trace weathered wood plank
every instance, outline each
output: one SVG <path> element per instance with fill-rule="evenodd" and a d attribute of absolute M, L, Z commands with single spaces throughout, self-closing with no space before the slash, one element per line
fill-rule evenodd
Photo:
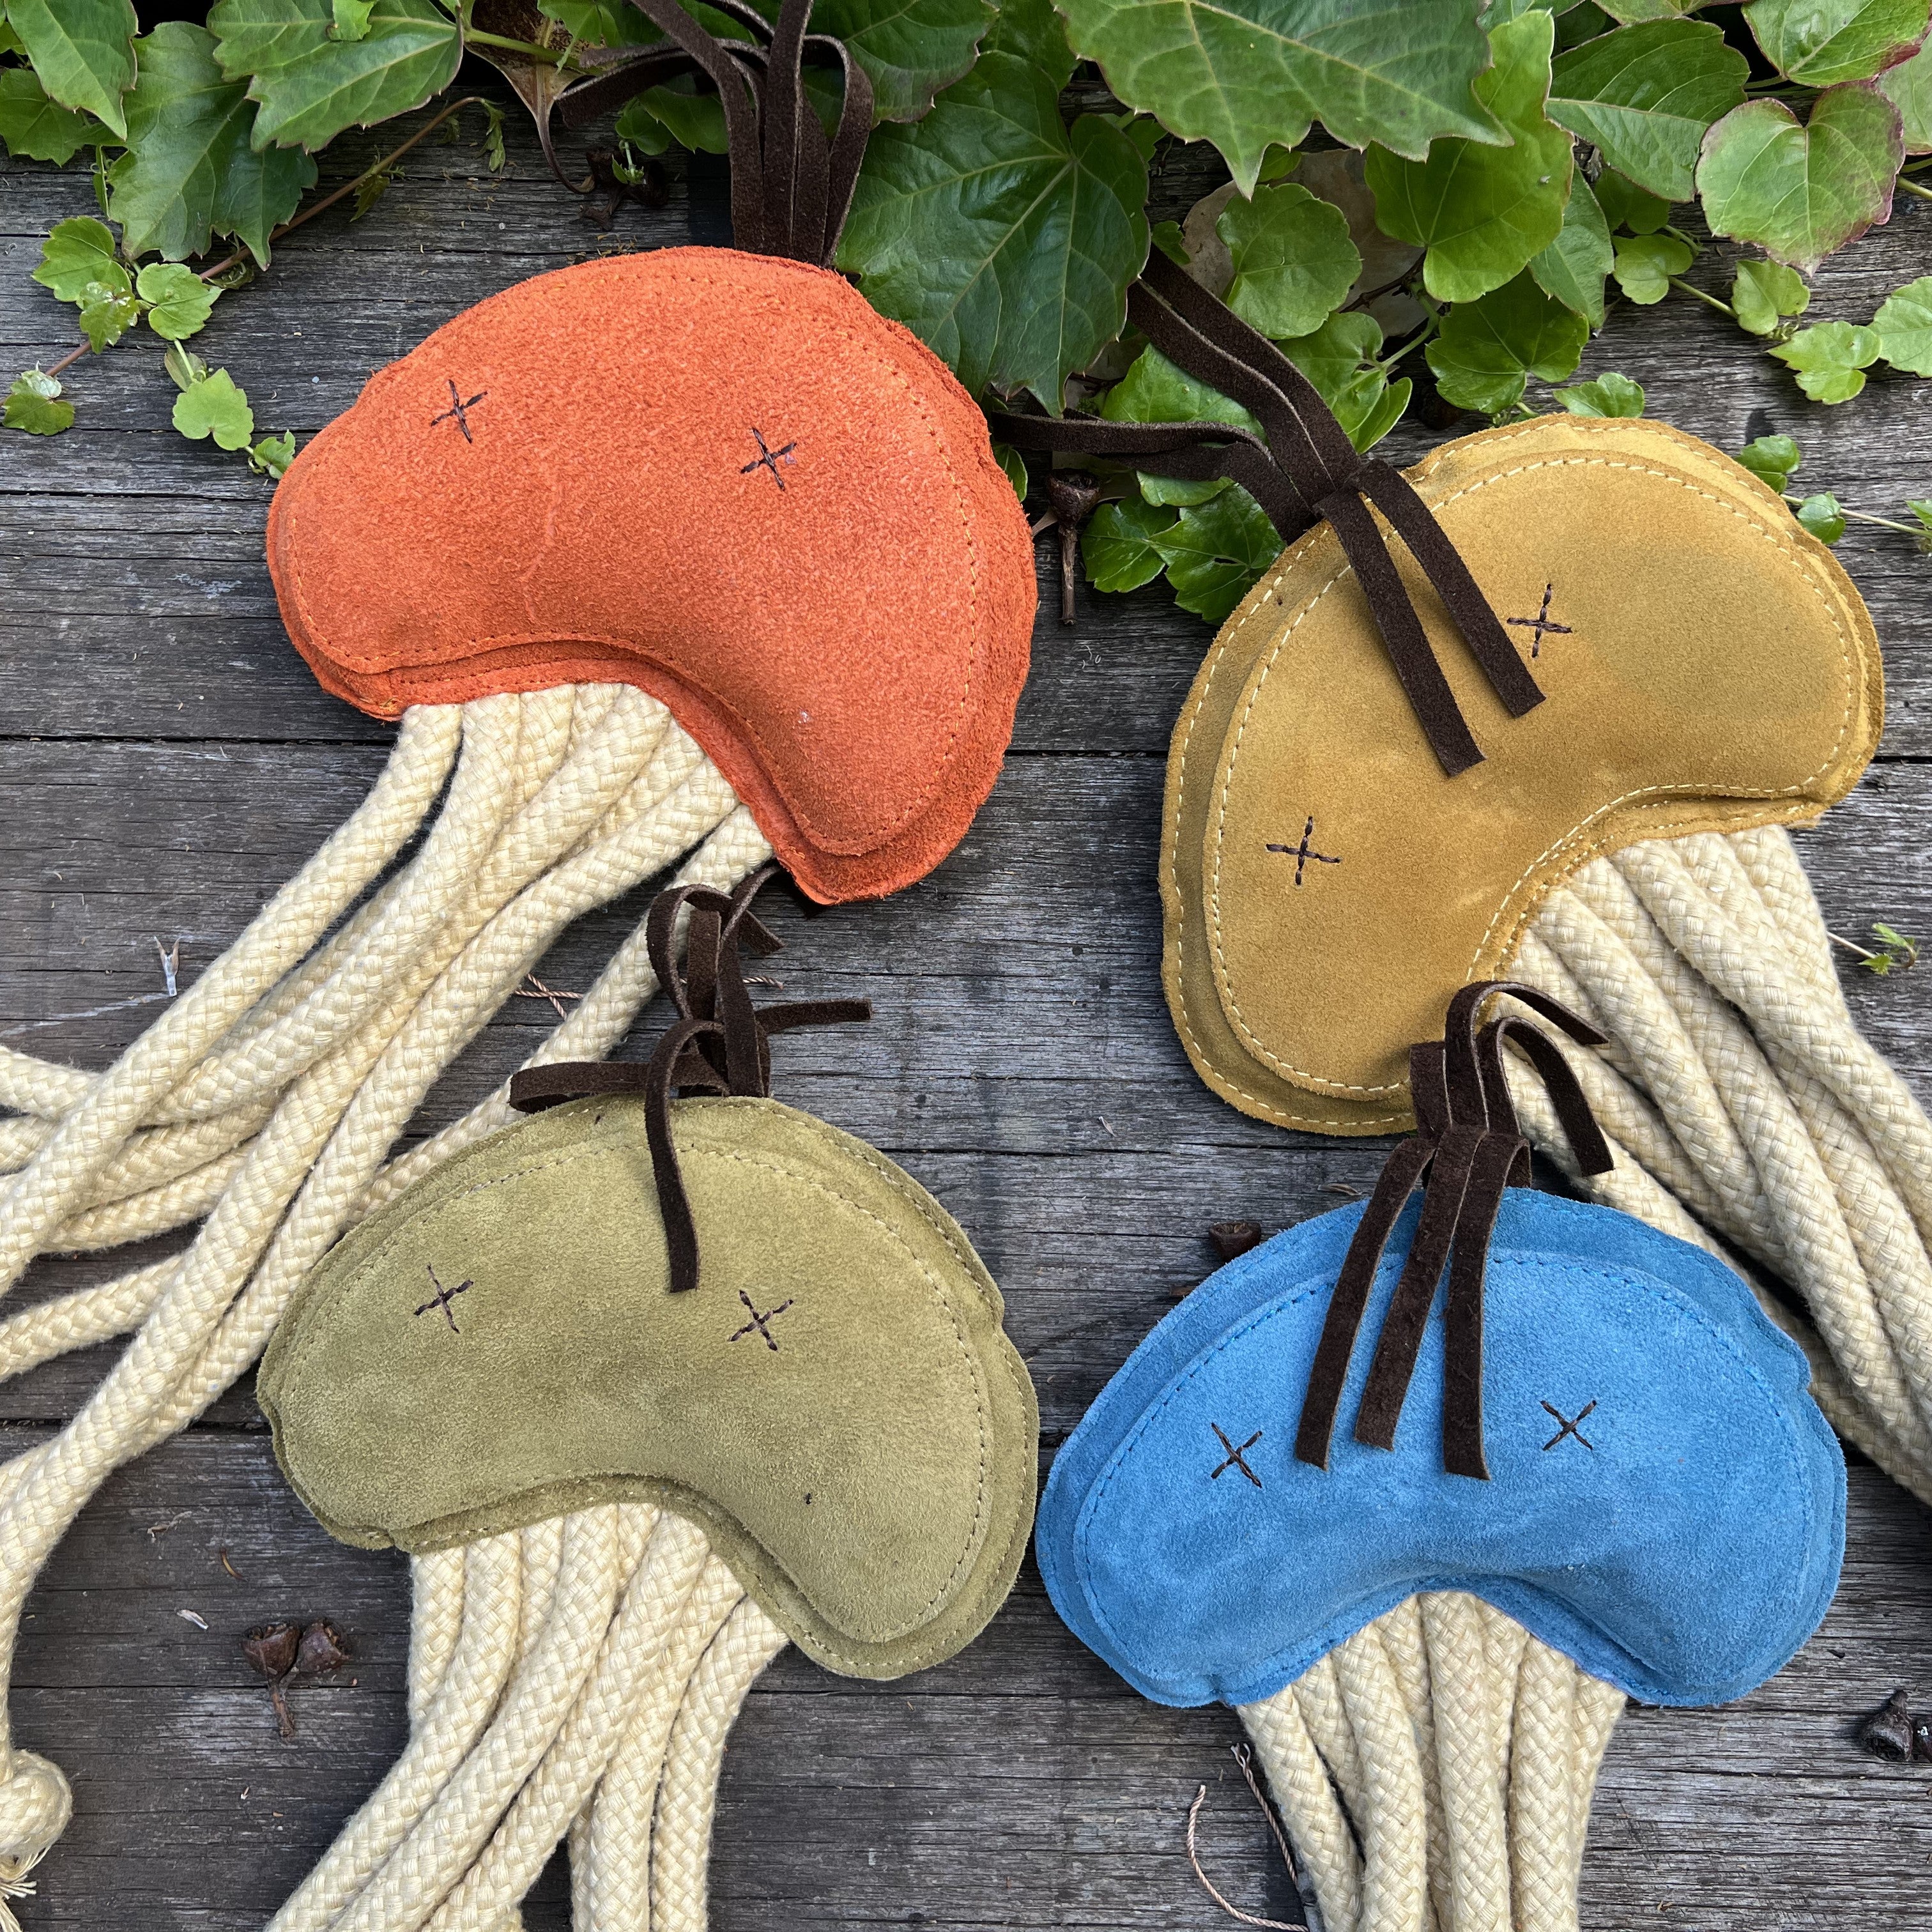
<path fill-rule="evenodd" d="M 29 1606 L 14 1696 L 18 1734 L 63 1762 L 76 1784 L 76 1821 L 43 1870 L 30 1925 L 181 1927 L 216 1932 L 260 1926 L 400 1748 L 407 1579 L 398 1558 L 340 1549 L 323 1538 L 278 1480 L 261 1435 L 203 1432 L 179 1440 L 114 1480 L 56 1557 Z M 714 1869 L 718 1932 L 887 1922 L 945 1927 L 1211 1928 L 1222 1922 L 1195 1887 L 1182 1851 L 1184 1812 L 1198 1784 L 1210 1785 L 1203 1853 L 1222 1888 L 1264 1915 L 1286 1903 L 1262 1828 L 1226 1753 L 1240 1732 L 1229 1712 L 1165 1711 L 1133 1695 L 1058 1624 L 1030 1565 L 1011 1604 L 962 1657 L 896 1685 L 838 1680 L 788 1652 L 754 1692 L 728 1755 Z M 1932 1613 L 1924 1588 L 1927 1514 L 1868 1470 L 1854 1472 L 1852 1549 L 1838 1604 L 1807 1652 L 1772 1684 L 1726 1712 L 1636 1711 L 1625 1717 L 1607 1762 L 1585 1871 L 1584 1925 L 1620 1932 L 1668 1907 L 1672 1925 L 1722 1932 L 1783 1923 L 1826 1931 L 1902 1922 L 1932 1858 L 1932 1770 L 1880 1765 L 1856 1751 L 1852 1720 L 1901 1683 L 1924 1686 Z M 353 1660 L 337 1680 L 296 1692 L 296 1740 L 278 1739 L 266 1694 L 238 1657 L 240 1636 L 266 1621 L 327 1616 L 348 1637 Z M 553 1871 L 527 1917 L 531 1932 L 562 1932 L 562 1887 Z"/>

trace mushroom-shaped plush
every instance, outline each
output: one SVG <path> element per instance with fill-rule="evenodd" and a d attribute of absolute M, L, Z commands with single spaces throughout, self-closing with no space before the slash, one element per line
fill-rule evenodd
<path fill-rule="evenodd" d="M 1575 1932 L 1576 1880 L 1595 1772 L 1623 1700 L 1699 1706 L 1737 1699 L 1780 1668 L 1818 1624 L 1835 1587 L 1844 1538 L 1844 1461 L 1807 1388 L 1803 1354 L 1763 1316 L 1742 1280 L 1709 1255 L 1617 1211 L 1501 1184 L 1527 1152 L 1513 1130 L 1491 1030 L 1486 1094 L 1450 1076 L 1448 1104 L 1396 1152 L 1373 1197 L 1282 1233 L 1212 1276 L 1145 1339 L 1058 1454 L 1042 1502 L 1036 1546 L 1049 1594 L 1074 1632 L 1146 1695 L 1169 1705 L 1224 1701 L 1240 1708 L 1334 1932 L 1389 1932 L 1432 1922 L 1443 1932 Z M 1564 1107 L 1586 1165 L 1603 1154 L 1573 1089 Z M 1426 1318 L 1453 1240 L 1442 1315 Z M 1424 1056 L 1425 1078 L 1442 1081 L 1441 1048 Z"/>
<path fill-rule="evenodd" d="M 283 1468 L 326 1528 L 352 1544 L 405 1549 L 417 1558 L 412 1738 L 404 1758 L 274 1923 L 277 1929 L 500 1927 L 571 1826 L 578 1932 L 650 1926 L 702 1932 L 710 1824 L 725 1732 L 757 1673 L 790 1638 L 826 1668 L 854 1677 L 893 1678 L 949 1658 L 980 1632 L 1008 1593 L 1033 1520 L 1037 1428 L 1031 1384 L 1002 1328 L 1000 1296 L 959 1228 L 924 1189 L 866 1144 L 768 1097 L 760 1072 L 770 1031 L 850 1014 L 849 1009 L 748 1008 L 734 941 L 758 930 L 736 901 L 698 896 L 688 1006 L 649 1066 L 547 1068 L 523 1092 L 532 1101 L 592 1089 L 461 1154 L 359 1226 L 310 1278 L 268 1351 L 260 1385 Z M 723 1087 L 715 1096 L 670 1100 L 670 1084 Z"/>
<path fill-rule="evenodd" d="M 99 1076 L 0 1048 L 0 1166 L 15 1172 L 0 1235 L 0 1288 L 41 1252 L 109 1247 L 206 1218 L 192 1246 L 16 1321 L 0 1348 L 0 1374 L 153 1322 L 85 1425 L 20 1462 L 0 1510 L 0 1671 L 38 1565 L 109 1468 L 179 1426 L 254 1359 L 298 1280 L 361 1211 L 508 1118 L 504 1093 L 383 1172 L 391 1148 L 441 1072 L 519 989 L 568 1013 L 542 1058 L 606 1054 L 655 986 L 640 934 L 580 998 L 535 987 L 528 976 L 566 925 L 677 864 L 686 880 L 726 888 L 776 851 L 818 900 L 872 897 L 920 878 L 956 844 L 996 776 L 1027 665 L 1035 591 L 1027 524 L 976 407 L 938 358 L 827 268 L 871 120 L 865 76 L 848 62 L 839 129 L 830 142 L 803 92 L 802 56 L 842 51 L 806 30 L 808 0 L 788 0 L 775 26 L 749 7 L 728 7 L 751 38 L 720 44 L 668 0 L 648 0 L 671 40 L 594 88 L 641 86 L 680 61 L 718 84 L 731 132 L 738 250 L 682 248 L 584 263 L 510 289 L 449 322 L 370 381 L 358 402 L 300 453 L 275 494 L 268 562 L 288 631 L 326 688 L 400 728 L 394 749 L 365 803 L 112 1068 Z M 64 1818 L 56 1773 L 14 1754 L 1 1725 L 0 1853 L 31 1858 Z"/>

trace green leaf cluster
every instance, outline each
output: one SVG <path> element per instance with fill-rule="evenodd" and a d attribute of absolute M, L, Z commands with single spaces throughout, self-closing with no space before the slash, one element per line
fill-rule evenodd
<path fill-rule="evenodd" d="M 1127 419 L 1252 422 L 1235 405 L 1168 364 L 1127 325 L 1127 290 L 1158 247 L 1300 367 L 1362 449 L 1390 433 L 1423 383 L 1450 406 L 1502 420 L 1552 407 L 1595 416 L 1640 414 L 1642 385 L 1616 371 L 1578 378 L 1589 340 L 1612 309 L 1694 300 L 1725 314 L 1814 400 L 1847 401 L 1880 370 L 1932 376 L 1932 274 L 1897 290 L 1868 320 L 1810 318 L 1810 277 L 1823 258 L 1887 218 L 1909 156 L 1932 154 L 1932 0 L 1754 0 L 1720 16 L 1687 0 L 816 0 L 814 28 L 842 38 L 872 82 L 877 121 L 836 262 L 878 308 L 920 334 L 976 396 Z M 170 344 L 178 426 L 278 475 L 292 446 L 257 436 L 241 388 L 180 346 L 206 327 L 235 257 L 260 270 L 316 179 L 314 154 L 346 131 L 434 107 L 468 52 L 495 64 L 541 126 L 569 82 L 662 37 L 634 0 L 215 0 L 204 26 L 171 22 L 142 35 L 130 0 L 0 0 L 0 145 L 48 166 L 92 161 L 104 220 L 76 214 L 50 236 L 36 272 L 95 352 L 152 334 Z M 1166 578 L 1186 608 L 1218 620 L 1270 560 L 1275 539 L 1245 492 L 1114 466 L 1082 540 L 1090 580 L 1111 590 Z M 709 84 L 685 76 L 645 89 L 615 115 L 618 181 L 637 183 L 659 155 L 724 150 L 724 116 Z M 1211 142 L 1232 178 L 1180 220 L 1150 223 L 1148 194 L 1169 141 Z M 50 435 L 73 419 L 57 376 L 26 371 L 8 397 L 8 424 Z M 1698 284 L 1703 229 L 1750 246 L 1723 294 Z M 841 104 L 837 70 L 814 56 L 806 71 L 812 104 L 830 128 Z M 396 176 L 392 152 L 354 185 L 350 218 L 368 216 Z M 1863 517 L 1825 494 L 1796 506 L 1810 528 Z M 699 0 L 682 2 L 713 32 L 743 38 L 747 26 Z M 490 105 L 483 139 L 491 168 L 506 164 L 502 111 Z M 1044 480 L 1010 449 L 1001 458 L 1019 492 Z"/>

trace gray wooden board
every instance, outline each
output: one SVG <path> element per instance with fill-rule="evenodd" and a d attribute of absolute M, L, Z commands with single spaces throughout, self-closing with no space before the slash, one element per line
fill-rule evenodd
<path fill-rule="evenodd" d="M 782 1043 L 781 1092 L 885 1148 L 948 1201 L 1007 1290 L 1011 1328 L 1039 1382 L 1048 1453 L 1148 1325 L 1207 1268 L 1206 1223 L 1246 1216 L 1274 1228 L 1320 1210 L 1373 1175 L 1381 1147 L 1277 1134 L 1214 1102 L 1186 1069 L 1160 1000 L 1154 865 L 1166 737 L 1208 634 L 1159 591 L 1092 599 L 1073 632 L 1043 616 L 1008 769 L 960 852 L 898 901 L 806 917 L 781 906 L 788 994 L 866 991 L 879 1007 L 871 1028 Z M 0 439 L 0 722 L 8 808 L 0 833 L 0 1039 L 99 1066 L 154 1013 L 163 986 L 154 942 L 181 939 L 183 976 L 200 970 L 368 789 L 389 734 L 317 692 L 282 637 L 260 548 L 268 492 L 234 459 L 175 436 L 155 345 L 132 342 L 71 372 L 77 427 L 60 440 Z M 191 1432 L 112 1480 L 50 1562 L 29 1608 L 14 1684 L 18 1732 L 74 1775 L 78 1816 L 22 1910 L 28 1926 L 243 1928 L 262 1922 L 398 1750 L 408 1608 L 403 1565 L 329 1544 L 280 1485 L 245 1388 Z M 1181 1849 L 1186 1805 L 1208 1784 L 1202 1850 L 1224 1890 L 1267 1916 L 1288 1897 L 1227 1750 L 1238 1730 L 1226 1712 L 1167 1712 L 1132 1695 L 1059 1628 L 1029 1565 L 1011 1606 L 963 1657 L 898 1686 L 856 1685 L 784 1658 L 752 1696 L 728 1756 L 714 1877 L 718 1932 L 840 1925 L 1210 1927 L 1226 1922 L 1195 1887 Z M 1932 1549 L 1926 1512 L 1864 1466 L 1856 1468 L 1846 1582 L 1826 1625 L 1790 1670 L 1724 1713 L 1631 1712 L 1618 1731 L 1600 1788 L 1582 1893 L 1587 1928 L 1852 1930 L 1922 1915 L 1932 1873 L 1932 1768 L 1880 1765 L 1854 1748 L 1855 1719 L 1901 1684 L 1932 1702 Z M 466 147 L 423 150 L 363 223 L 332 213 L 284 245 L 266 280 L 224 300 L 197 347 L 248 388 L 263 427 L 310 433 L 346 406 L 370 372 L 465 306 L 525 276 L 596 252 L 686 240 L 691 214 L 681 180 L 662 212 L 626 208 L 609 232 L 584 226 L 512 120 L 510 170 L 493 180 Z M 1883 375 L 1850 407 L 1815 407 L 1722 319 L 1681 297 L 1650 315 L 1617 314 L 1585 362 L 1643 380 L 1654 412 L 1730 448 L 1772 426 L 1802 440 L 1805 484 L 1886 514 L 1932 488 L 1932 385 Z M 1890 532 L 1858 530 L 1840 548 L 1880 622 L 1890 677 L 1886 749 L 1858 791 L 1802 844 L 1835 928 L 1932 931 L 1924 841 L 1932 826 L 1932 566 Z M 27 280 L 46 226 L 92 206 L 84 176 L 0 166 L 0 361 L 46 362 L 70 340 L 70 313 Z M 327 1615 L 349 1635 L 355 1660 L 338 1680 L 297 1694 L 298 1738 L 285 1744 L 236 1646 L 255 1624 Z M 1820 277 L 1814 316 L 1864 320 L 1884 292 L 1932 266 L 1932 212 L 1913 202 Z M 1850 974 L 1860 1020 L 1924 1090 L 1932 1085 L 1932 979 Z M 472 1103 L 542 1035 L 548 1007 L 514 1000 L 439 1086 L 416 1132 Z M 91 1351 L 7 1387 L 0 1420 L 22 1447 L 75 1409 L 110 1357 Z M 580 922 L 542 969 L 553 985 L 579 988 L 640 914 L 637 895 Z M 106 1276 L 128 1251 L 38 1264 L 22 1299 Z M 1194 152 L 1169 164 L 1156 212 L 1179 213 L 1213 176 Z M 554 1867 L 532 1900 L 532 1932 L 566 1922 Z M 377 152 L 368 135 L 323 158 L 325 187 Z M 1406 424 L 1393 449 L 1412 457 L 1432 438 Z M 1720 286 L 1720 249 L 1694 273 Z"/>

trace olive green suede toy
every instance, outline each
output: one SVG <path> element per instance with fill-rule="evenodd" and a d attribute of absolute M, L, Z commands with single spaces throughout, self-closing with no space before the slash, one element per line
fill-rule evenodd
<path fill-rule="evenodd" d="M 790 1028 L 868 1017 L 864 1001 L 752 1006 L 738 953 L 778 944 L 748 909 L 770 866 L 730 894 L 676 886 L 653 906 L 648 940 L 680 1013 L 648 1064 L 550 1065 L 518 1076 L 516 1104 L 543 1112 L 454 1158 L 345 1239 L 310 1276 L 266 1358 L 259 1390 L 284 1470 L 326 1529 L 350 1544 L 405 1549 L 417 1559 L 411 1742 L 402 1760 L 274 1922 L 275 1928 L 502 1926 L 566 1831 L 570 1832 L 578 1929 L 703 1928 L 709 1835 L 724 1736 L 754 1678 L 788 1640 L 842 1675 L 891 1678 L 949 1658 L 979 1633 L 1007 1594 L 1031 1527 L 1038 1415 L 1025 1368 L 1002 1329 L 1000 1293 L 957 1226 L 929 1194 L 869 1147 L 770 1097 L 769 1036 Z M 671 956 L 676 924 L 688 914 L 686 972 Z"/>

